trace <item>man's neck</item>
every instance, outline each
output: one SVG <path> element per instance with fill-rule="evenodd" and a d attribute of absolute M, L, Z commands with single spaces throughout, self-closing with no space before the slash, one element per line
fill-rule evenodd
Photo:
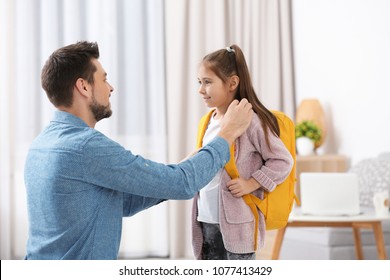
<path fill-rule="evenodd" d="M 83 120 L 89 127 L 94 128 L 97 122 L 96 121 L 92 114 L 89 110 L 84 109 L 80 109 L 73 106 L 70 107 L 58 106 L 57 109 L 71 114 Z"/>

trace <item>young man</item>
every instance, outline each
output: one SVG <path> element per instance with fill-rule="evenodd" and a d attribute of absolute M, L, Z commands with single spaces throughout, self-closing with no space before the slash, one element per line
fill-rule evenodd
<path fill-rule="evenodd" d="M 29 221 L 29 235 L 26 259 L 116 259 L 120 244 L 122 225 L 122 217 L 132 215 L 168 199 L 190 199 L 229 161 L 229 145 L 248 128 L 253 113 L 251 106 L 246 100 L 233 102 L 221 123 L 221 130 L 217 137 L 195 155 L 187 160 L 175 165 L 166 165 L 148 160 L 133 154 L 93 128 L 99 120 L 110 117 L 112 113 L 109 99 L 114 89 L 107 81 L 107 75 L 99 61 L 98 44 L 89 42 L 79 42 L 59 49 L 51 55 L 42 70 L 42 86 L 50 100 L 57 109 L 51 122 L 32 143 L 25 165 L 25 181 L 27 194 Z"/>

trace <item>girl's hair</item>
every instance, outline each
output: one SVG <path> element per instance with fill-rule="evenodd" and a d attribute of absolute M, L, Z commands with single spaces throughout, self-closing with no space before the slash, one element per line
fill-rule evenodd
<path fill-rule="evenodd" d="M 273 113 L 268 110 L 259 100 L 254 90 L 249 72 L 243 52 L 236 44 L 231 46 L 211 53 L 205 56 L 202 62 L 206 62 L 209 69 L 215 73 L 220 79 L 226 83 L 229 77 L 236 75 L 239 77 L 239 85 L 235 97 L 238 100 L 245 98 L 250 102 L 254 111 L 258 116 L 260 118 L 268 146 L 269 146 L 268 129 L 275 135 L 280 136 L 280 129 L 276 118 Z"/>

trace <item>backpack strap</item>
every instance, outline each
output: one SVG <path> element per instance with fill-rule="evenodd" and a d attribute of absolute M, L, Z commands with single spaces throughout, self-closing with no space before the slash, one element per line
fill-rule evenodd
<path fill-rule="evenodd" d="M 203 145 L 203 138 L 204 136 L 211 117 L 215 110 L 211 110 L 206 114 L 202 117 L 199 123 L 198 130 L 196 145 L 197 148 L 201 148 Z M 236 167 L 234 157 L 235 147 L 234 142 L 230 147 L 230 158 L 226 165 L 225 164 L 225 169 L 226 169 L 231 178 L 237 178 L 239 177 L 239 173 Z"/>
<path fill-rule="evenodd" d="M 196 144 L 196 148 L 201 148 L 203 145 L 203 138 L 205 134 L 207 127 L 211 117 L 214 112 L 214 110 L 211 110 L 201 118 L 200 122 L 199 120 L 197 139 Z"/>

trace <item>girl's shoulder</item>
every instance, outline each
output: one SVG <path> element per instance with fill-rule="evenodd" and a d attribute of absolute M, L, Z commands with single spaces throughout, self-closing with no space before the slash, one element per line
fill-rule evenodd
<path fill-rule="evenodd" d="M 251 138 L 256 138 L 261 137 L 265 139 L 264 126 L 263 128 L 262 122 L 258 115 L 255 112 L 252 117 L 251 123 L 246 132 L 248 133 L 248 137 Z M 266 127 L 268 133 L 268 137 L 270 138 L 274 138 L 274 137 L 278 138 L 271 130 L 270 128 Z"/>
<path fill-rule="evenodd" d="M 253 113 L 252 119 L 250 124 L 249 128 L 253 128 L 252 129 L 259 127 L 261 129 L 263 129 L 261 123 L 261 121 L 259 117 L 256 113 Z"/>
<path fill-rule="evenodd" d="M 253 114 L 253 115 L 249 126 L 243 135 L 251 141 L 255 141 L 259 137 L 264 135 L 263 127 L 260 119 L 256 113 Z"/>

